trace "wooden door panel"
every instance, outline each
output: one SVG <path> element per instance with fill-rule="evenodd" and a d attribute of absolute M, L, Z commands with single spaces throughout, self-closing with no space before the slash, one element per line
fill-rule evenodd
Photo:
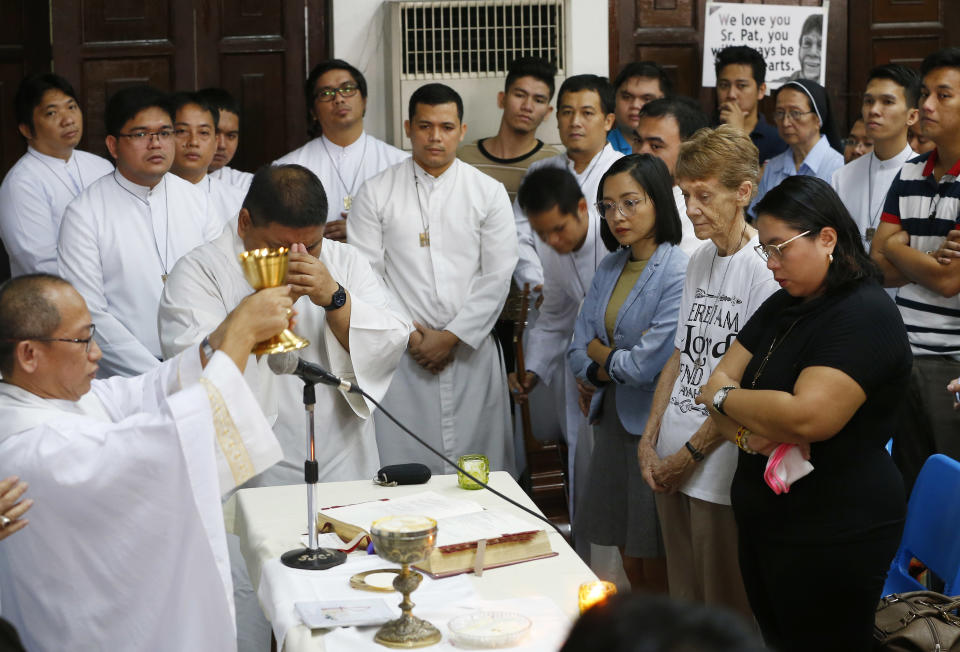
<path fill-rule="evenodd" d="M 925 21 L 939 21 L 941 0 L 873 0 L 873 17 L 876 22 L 885 23 L 905 23 Z M 954 0 L 945 0 L 945 4 L 954 4 Z"/>
<path fill-rule="evenodd" d="M 673 83 L 675 92 L 696 98 L 700 88 L 700 51 L 695 43 L 672 46 L 641 46 L 637 48 L 636 53 L 637 60 L 645 60 L 656 61 L 664 68 Z"/>
<path fill-rule="evenodd" d="M 241 106 L 242 115 L 240 147 L 231 166 L 240 169 L 254 171 L 261 165 L 271 162 L 286 152 L 285 145 L 285 121 L 278 109 L 292 103 L 294 110 L 300 109 L 299 103 L 277 102 L 277 98 L 284 98 L 287 74 L 283 52 L 229 55 L 223 55 L 221 59 L 221 85 L 235 95 Z"/>
<path fill-rule="evenodd" d="M 171 39 L 172 35 L 172 14 L 170 0 L 85 0 L 82 6 L 82 15 L 81 37 L 84 43 Z"/>
<path fill-rule="evenodd" d="M 221 32 L 223 38 L 249 36 L 274 35 L 279 36 L 284 34 L 285 16 L 286 7 L 284 3 L 273 0 L 220 0 Z"/>
<path fill-rule="evenodd" d="M 696 0 L 636 0 L 636 12 L 637 24 L 643 28 L 668 27 L 696 27 Z"/>

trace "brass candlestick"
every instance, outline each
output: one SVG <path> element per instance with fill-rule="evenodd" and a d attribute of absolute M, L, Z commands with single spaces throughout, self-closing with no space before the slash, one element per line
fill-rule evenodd
<path fill-rule="evenodd" d="M 393 648 L 419 648 L 439 643 L 442 637 L 440 631 L 428 621 L 413 616 L 411 612 L 414 605 L 410 599 L 410 595 L 422 581 L 422 574 L 410 570 L 410 565 L 427 557 L 435 546 L 437 529 L 436 521 L 428 517 L 418 516 L 393 516 L 379 519 L 371 525 L 370 532 L 377 554 L 386 560 L 402 564 L 402 569 L 393 582 L 393 587 L 404 596 L 400 605 L 402 616 L 383 625 L 376 634 L 375 641 L 382 645 Z"/>
<path fill-rule="evenodd" d="M 256 290 L 273 287 L 277 287 L 283 284 L 286 278 L 289 258 L 289 249 L 284 247 L 274 249 L 270 248 L 255 249 L 242 252 L 239 257 L 244 276 L 249 284 Z M 286 329 L 279 334 L 274 336 L 268 340 L 258 343 L 252 353 L 258 355 L 281 353 L 301 349 L 309 345 L 309 341 L 296 335 L 290 329 Z"/>

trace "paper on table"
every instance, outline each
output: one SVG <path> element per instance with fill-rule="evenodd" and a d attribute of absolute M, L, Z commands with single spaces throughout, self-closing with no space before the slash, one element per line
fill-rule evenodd
<path fill-rule="evenodd" d="M 295 602 L 295 608 L 303 623 L 312 629 L 327 628 L 346 626 L 377 625 L 384 623 L 394 618 L 394 613 L 383 598 L 365 598 L 350 600 L 328 600 Z"/>
<path fill-rule="evenodd" d="M 376 501 L 319 510 L 326 516 L 368 530 L 373 521 L 386 516 L 413 514 L 427 516 L 436 520 L 443 518 L 482 511 L 483 509 L 479 504 L 472 501 L 447 498 L 435 492 L 429 491 L 382 501 Z"/>
<path fill-rule="evenodd" d="M 503 535 L 542 529 L 509 513 L 493 510 L 485 510 L 481 512 L 466 514 L 443 519 L 438 525 L 437 542 L 437 547 L 499 537 Z"/>

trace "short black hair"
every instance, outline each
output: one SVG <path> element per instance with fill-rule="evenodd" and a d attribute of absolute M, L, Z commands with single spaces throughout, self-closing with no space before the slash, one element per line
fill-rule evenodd
<path fill-rule="evenodd" d="M 811 231 L 807 237 L 815 238 L 825 226 L 836 229 L 838 239 L 826 277 L 826 292 L 830 293 L 843 290 L 849 284 L 869 279 L 882 280 L 882 273 L 865 250 L 859 229 L 845 206 L 831 185 L 815 176 L 796 175 L 787 178 L 765 194 L 755 207 L 755 215 L 759 219 L 766 215 L 781 221 L 800 232 Z"/>
<path fill-rule="evenodd" d="M 801 42 L 803 36 L 812 32 L 816 32 L 822 35 L 823 29 L 823 18 L 822 14 L 817 13 L 815 14 L 810 14 L 805 20 L 802 26 L 801 33 Z"/>
<path fill-rule="evenodd" d="M 316 65 L 311 71 L 304 85 L 305 93 L 306 113 L 309 135 L 316 136 L 320 134 L 320 128 L 313 114 L 313 109 L 316 98 L 316 84 L 318 79 L 327 72 L 334 70 L 342 70 L 347 72 L 354 80 L 362 98 L 366 100 L 368 91 L 367 82 L 360 70 L 342 59 L 330 59 Z"/>
<path fill-rule="evenodd" d="M 237 115 L 239 120 L 241 115 L 240 104 L 227 90 L 215 87 L 209 87 L 195 92 L 199 97 L 219 111 L 226 111 Z"/>
<path fill-rule="evenodd" d="M 916 70 L 899 64 L 886 64 L 872 68 L 868 75 L 867 85 L 875 79 L 887 79 L 902 87 L 907 106 L 911 108 L 916 108 L 919 97 L 921 79 Z"/>
<path fill-rule="evenodd" d="M 79 103 L 75 92 L 72 86 L 64 77 L 51 73 L 31 74 L 23 78 L 18 86 L 14 99 L 15 115 L 18 124 L 27 126 L 32 134 L 34 130 L 33 112 L 42 102 L 44 94 L 49 90 L 59 90 Z"/>
<path fill-rule="evenodd" d="M 700 129 L 709 126 L 709 121 L 697 102 L 691 98 L 679 95 L 666 98 L 660 98 L 647 103 L 642 107 L 639 114 L 641 118 L 646 117 L 657 118 L 672 116 L 677 122 L 681 140 L 686 140 Z"/>
<path fill-rule="evenodd" d="M 549 89 L 549 96 L 552 101 L 555 89 L 555 79 L 557 72 L 556 65 L 542 57 L 521 57 L 510 63 L 504 87 L 504 92 L 509 92 L 511 85 L 523 77 L 532 77 L 546 84 Z"/>
<path fill-rule="evenodd" d="M 264 226 L 273 223 L 292 228 L 301 228 L 325 225 L 327 219 L 328 203 L 326 193 L 318 177 L 310 170 L 298 164 L 274 165 L 267 164 L 261 167 L 255 174 L 242 205 L 250 214 L 251 222 L 256 226 Z"/>
<path fill-rule="evenodd" d="M 556 207 L 564 214 L 577 215 L 579 203 L 584 196 L 578 181 L 568 169 L 550 166 L 546 166 L 531 171 L 524 177 L 517 195 L 518 204 L 523 212 L 528 215 L 532 213 L 542 213 Z"/>
<path fill-rule="evenodd" d="M 0 374 L 8 378 L 13 371 L 14 363 L 13 353 L 18 342 L 26 339 L 48 337 L 58 328 L 61 322 L 61 316 L 58 307 L 52 303 L 47 295 L 47 289 L 54 285 L 71 285 L 59 276 L 41 273 L 20 276 L 6 281 L 0 287 L 0 349 Z"/>
<path fill-rule="evenodd" d="M 105 124 L 107 134 L 115 136 L 121 133 L 124 125 L 142 111 L 151 108 L 157 108 L 167 113 L 170 117 L 171 125 L 175 114 L 168 94 L 156 88 L 144 85 L 122 88 L 110 97 L 105 108 Z"/>
<path fill-rule="evenodd" d="M 654 241 L 658 244 L 665 242 L 679 244 L 682 237 L 682 227 L 673 192 L 673 181 L 666 165 L 660 158 L 650 154 L 632 154 L 616 160 L 606 171 L 599 182 L 596 200 L 598 203 L 603 200 L 605 182 L 611 176 L 626 172 L 640 185 L 655 208 Z M 603 241 L 608 250 L 615 251 L 621 246 L 612 233 L 605 216 L 601 215 L 600 234 Z"/>
<path fill-rule="evenodd" d="M 451 87 L 441 83 L 428 83 L 416 89 L 410 97 L 408 109 L 409 115 L 409 119 L 412 123 L 415 114 L 417 105 L 422 104 L 429 106 L 436 106 L 441 104 L 452 103 L 456 104 L 459 122 L 463 122 L 463 102 L 461 96 Z"/>
<path fill-rule="evenodd" d="M 922 62 L 920 68 L 920 73 L 921 77 L 926 77 L 929 73 L 935 69 L 943 67 L 950 67 L 960 69 L 960 47 L 947 47 L 927 55 Z"/>
<path fill-rule="evenodd" d="M 558 96 L 558 105 L 560 104 L 565 93 L 574 93 L 588 90 L 596 92 L 600 99 L 602 111 L 606 114 L 614 113 L 615 107 L 615 90 L 606 77 L 590 74 L 581 74 L 566 78 L 559 89 Z"/>
<path fill-rule="evenodd" d="M 718 79 L 722 70 L 729 65 L 739 64 L 750 66 L 757 87 L 765 83 L 766 63 L 762 54 L 752 47 L 740 45 L 742 46 L 729 46 L 720 50 L 715 57 L 715 74 Z"/>
<path fill-rule="evenodd" d="M 622 85 L 631 78 L 639 77 L 657 79 L 661 93 L 665 96 L 671 95 L 673 90 L 672 82 L 663 67 L 652 61 L 639 61 L 627 63 L 621 70 L 614 80 L 612 85 L 615 92 L 619 90 Z"/>
<path fill-rule="evenodd" d="M 172 113 L 172 117 L 175 123 L 178 111 L 188 105 L 192 104 L 197 106 L 202 110 L 210 113 L 212 117 L 215 129 L 219 122 L 219 111 L 216 106 L 198 92 L 178 92 L 171 95 L 170 102 Z"/>
<path fill-rule="evenodd" d="M 591 608 L 582 615 L 573 626 L 560 652 L 593 652 L 598 649 L 607 652 L 761 652 L 766 649 L 759 638 L 739 615 L 724 607 L 689 602 L 665 596 L 644 595 L 639 593 L 625 593 L 614 596 L 605 603 Z"/>

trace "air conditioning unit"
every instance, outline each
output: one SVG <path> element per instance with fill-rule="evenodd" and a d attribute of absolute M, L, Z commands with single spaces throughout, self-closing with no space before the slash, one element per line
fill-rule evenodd
<path fill-rule="evenodd" d="M 415 89 L 429 82 L 440 82 L 451 86 L 462 96 L 464 103 L 464 121 L 468 126 L 467 141 L 493 135 L 498 131 L 501 114 L 496 105 L 496 93 L 503 90 L 509 64 L 519 57 L 538 56 L 553 62 L 558 68 L 556 83 L 557 90 L 565 77 L 566 53 L 568 47 L 565 26 L 565 0 L 448 0 L 444 1 L 396 1 L 390 3 L 387 30 L 387 70 L 389 87 L 387 140 L 396 146 L 410 150 L 410 143 L 402 126 L 408 115 L 408 101 Z M 555 119 L 552 113 L 538 131 L 538 136 L 547 143 L 559 143 Z"/>

